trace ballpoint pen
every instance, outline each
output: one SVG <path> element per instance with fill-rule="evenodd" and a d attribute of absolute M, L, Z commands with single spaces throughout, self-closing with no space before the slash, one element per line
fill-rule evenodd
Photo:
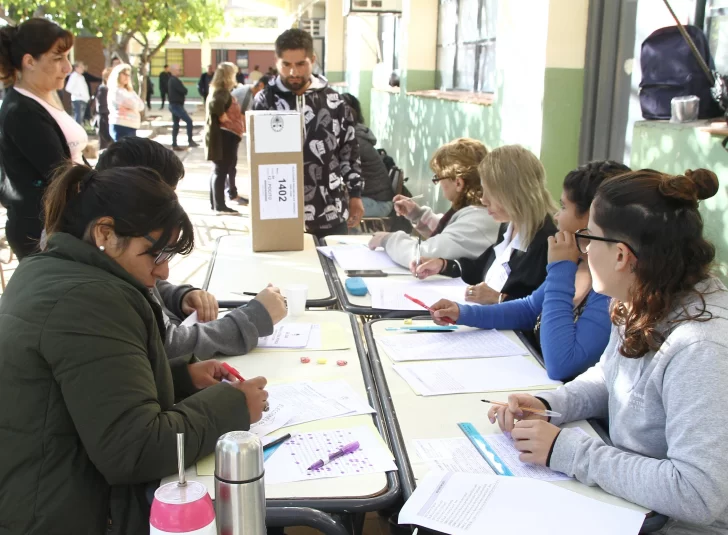
<path fill-rule="evenodd" d="M 404 294 L 405 298 L 406 298 L 418 305 L 422 307 L 430 312 L 433 312 L 432 308 L 427 305 L 423 302 L 407 294 Z M 440 320 L 451 325 L 455 325 L 456 322 L 452 319 L 448 317 L 444 317 L 440 318 Z"/>
<path fill-rule="evenodd" d="M 561 417 L 562 415 L 555 411 L 544 409 L 534 409 L 526 407 L 519 407 L 519 410 L 530 413 L 535 415 L 551 417 Z M 487 400 L 484 399 L 480 401 L 490 404 L 501 406 L 508 407 L 508 403 Z"/>
<path fill-rule="evenodd" d="M 242 382 L 245 381 L 245 380 L 237 370 L 226 362 L 224 362 L 220 365 L 226 370 L 233 376 L 237 379 Z"/>
<path fill-rule="evenodd" d="M 349 444 L 343 446 L 334 452 L 328 455 L 328 460 L 320 459 L 311 465 L 307 470 L 317 470 L 328 464 L 338 458 L 350 453 L 353 453 L 359 449 L 359 443 L 360 442 L 356 441 Z"/>
<path fill-rule="evenodd" d="M 264 451 L 277 446 L 281 444 L 291 438 L 291 435 L 292 434 L 288 433 L 284 435 L 263 446 Z"/>

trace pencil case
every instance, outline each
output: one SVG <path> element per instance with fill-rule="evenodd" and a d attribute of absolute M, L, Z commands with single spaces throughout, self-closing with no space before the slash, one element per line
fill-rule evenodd
<path fill-rule="evenodd" d="M 346 279 L 345 283 L 345 287 L 348 293 L 355 296 L 362 296 L 367 295 L 368 289 L 364 280 L 362 277 L 352 277 Z"/>

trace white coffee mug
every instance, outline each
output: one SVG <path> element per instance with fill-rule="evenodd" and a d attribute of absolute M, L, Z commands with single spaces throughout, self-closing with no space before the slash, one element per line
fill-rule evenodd
<path fill-rule="evenodd" d="M 281 288 L 281 294 L 285 297 L 287 301 L 288 315 L 292 317 L 300 316 L 304 314 L 306 307 L 308 289 L 307 285 L 301 284 L 293 284 L 289 285 L 286 285 Z"/>

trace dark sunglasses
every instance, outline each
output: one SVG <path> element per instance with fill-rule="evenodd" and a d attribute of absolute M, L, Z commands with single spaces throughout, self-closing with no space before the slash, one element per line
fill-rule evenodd
<path fill-rule="evenodd" d="M 587 254 L 587 248 L 592 240 L 606 242 L 624 244 L 636 258 L 640 258 L 634 248 L 624 241 L 610 238 L 592 236 L 587 233 L 588 229 L 584 228 L 575 233 L 576 243 L 578 250 L 583 254 Z"/>
<path fill-rule="evenodd" d="M 433 184 L 437 185 L 440 181 L 449 179 L 449 177 L 439 177 L 439 176 L 435 174 L 432 178 L 431 180 Z"/>
<path fill-rule="evenodd" d="M 156 255 L 154 262 L 157 265 L 161 265 L 165 263 L 170 261 L 176 254 L 175 252 L 167 251 L 163 249 L 163 250 Z M 157 240 L 156 240 L 149 235 L 145 235 L 144 238 L 151 243 L 155 244 Z M 147 253 L 153 256 L 154 256 L 154 253 Z"/>

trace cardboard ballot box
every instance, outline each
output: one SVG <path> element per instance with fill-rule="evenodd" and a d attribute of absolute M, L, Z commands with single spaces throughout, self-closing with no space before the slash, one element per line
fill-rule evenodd
<path fill-rule="evenodd" d="M 303 155 L 302 115 L 295 111 L 251 111 L 246 113 L 248 140 L 248 158 L 251 182 L 250 213 L 252 224 L 251 230 L 253 252 L 304 250 L 304 220 Z"/>

